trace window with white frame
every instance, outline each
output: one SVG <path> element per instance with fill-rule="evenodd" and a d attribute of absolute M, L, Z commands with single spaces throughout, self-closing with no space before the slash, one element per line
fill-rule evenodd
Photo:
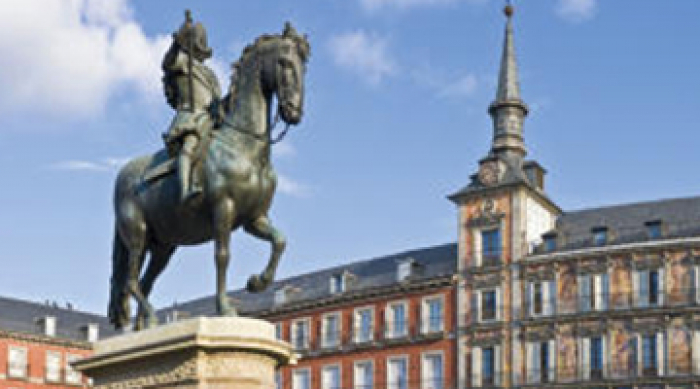
<path fill-rule="evenodd" d="M 293 371 L 292 378 L 292 389 L 311 389 L 311 371 L 308 367 L 303 369 L 297 369 Z"/>
<path fill-rule="evenodd" d="M 494 386 L 499 386 L 501 381 L 501 345 L 495 345 L 484 347 L 472 347 L 471 380 L 473 387 Z"/>
<path fill-rule="evenodd" d="M 529 310 L 531 316 L 548 316 L 554 314 L 554 308 L 556 305 L 556 282 L 552 280 L 553 281 L 538 281 L 529 283 Z"/>
<path fill-rule="evenodd" d="M 658 306 L 663 305 L 664 289 L 664 269 L 662 268 L 655 269 L 641 270 L 635 272 L 633 280 L 634 284 L 636 306 L 641 307 Z"/>
<path fill-rule="evenodd" d="M 424 354 L 422 359 L 421 376 L 421 389 L 443 389 L 447 387 L 447 383 L 445 382 L 444 371 L 444 361 L 442 352 L 429 352 Z"/>
<path fill-rule="evenodd" d="M 274 304 L 277 305 L 281 305 L 287 303 L 288 287 L 283 287 L 275 291 L 274 298 Z"/>
<path fill-rule="evenodd" d="M 387 389 L 409 389 L 408 380 L 408 357 L 390 357 L 387 362 Z"/>
<path fill-rule="evenodd" d="M 354 367 L 354 389 L 374 389 L 374 383 L 373 378 L 374 374 L 373 370 L 373 363 L 370 359 L 366 361 L 361 361 L 355 362 Z"/>
<path fill-rule="evenodd" d="M 374 307 L 363 307 L 355 310 L 355 328 L 354 339 L 356 343 L 365 343 L 373 340 L 374 324 Z"/>
<path fill-rule="evenodd" d="M 434 296 L 423 299 L 421 314 L 422 312 L 422 324 L 421 328 L 423 333 L 435 333 L 443 330 L 444 317 L 443 296 Z"/>
<path fill-rule="evenodd" d="M 330 290 L 331 294 L 336 294 L 344 292 L 346 289 L 346 280 L 345 273 L 338 273 L 340 274 L 335 274 L 331 276 L 330 281 Z"/>
<path fill-rule="evenodd" d="M 321 373 L 322 375 L 322 389 L 341 389 L 341 371 L 339 365 L 331 365 L 327 366 L 324 366 Z"/>
<path fill-rule="evenodd" d="M 277 340 L 284 340 L 283 329 L 283 323 L 279 322 L 277 323 L 275 323 L 275 335 Z"/>
<path fill-rule="evenodd" d="M 323 316 L 322 333 L 322 346 L 325 348 L 329 348 L 338 347 L 340 343 L 340 339 L 341 327 L 340 329 L 341 316 L 339 312 L 334 312 Z"/>
<path fill-rule="evenodd" d="M 401 282 L 407 279 L 412 275 L 412 271 L 414 266 L 414 260 L 409 258 L 399 263 L 397 270 L 397 281 Z"/>
<path fill-rule="evenodd" d="M 474 296 L 474 302 L 478 317 L 478 322 L 486 322 L 500 320 L 501 316 L 502 297 L 500 288 L 489 289 L 477 290 Z"/>
<path fill-rule="evenodd" d="M 61 353 L 54 351 L 46 351 L 45 372 L 45 377 L 46 381 L 51 382 L 59 382 L 61 378 L 61 370 L 62 366 L 61 359 Z"/>
<path fill-rule="evenodd" d="M 654 333 L 639 334 L 637 343 L 641 345 L 641 352 L 637 354 L 638 359 L 639 373 L 643 376 L 660 376 L 664 375 L 664 356 L 666 351 L 665 348 L 664 335 L 661 331 Z"/>
<path fill-rule="evenodd" d="M 501 261 L 502 245 L 500 228 L 492 228 L 494 229 L 483 230 L 480 232 L 481 238 L 481 266 L 490 266 L 499 265 Z"/>
<path fill-rule="evenodd" d="M 284 388 L 283 375 L 281 371 L 276 371 L 275 376 L 275 388 L 278 389 L 282 389 Z"/>
<path fill-rule="evenodd" d="M 608 354 L 606 350 L 606 336 L 602 335 L 598 336 L 587 337 L 579 339 L 581 343 L 579 348 L 580 352 L 579 360 L 580 364 L 580 370 L 582 374 L 581 378 L 585 380 L 590 379 L 600 379 L 605 377 L 605 369 L 607 364 Z"/>
<path fill-rule="evenodd" d="M 605 310 L 608 308 L 609 292 L 609 278 L 607 274 L 587 274 L 578 276 L 578 282 L 579 310 L 583 312 L 588 312 L 594 310 Z"/>
<path fill-rule="evenodd" d="M 77 385 L 82 383 L 82 374 L 78 371 L 73 368 L 72 363 L 80 359 L 81 356 L 73 354 L 67 354 L 65 360 L 66 360 L 65 367 L 65 383 L 72 385 Z"/>
<path fill-rule="evenodd" d="M 385 320 L 387 335 L 388 338 L 400 338 L 408 335 L 408 311 L 407 302 L 397 302 L 389 304 L 386 310 L 386 315 Z"/>
<path fill-rule="evenodd" d="M 291 338 L 291 342 L 294 348 L 298 350 L 308 349 L 309 345 L 309 319 L 301 319 L 295 321 L 292 323 Z"/>
<path fill-rule="evenodd" d="M 27 348 L 11 346 L 8 349 L 8 376 L 11 378 L 23 378 L 27 377 L 28 358 L 27 353 Z"/>
<path fill-rule="evenodd" d="M 527 342 L 527 361 L 528 365 L 527 372 L 528 383 L 544 383 L 553 382 L 555 378 L 556 366 L 556 347 L 554 339 L 547 341 Z"/>

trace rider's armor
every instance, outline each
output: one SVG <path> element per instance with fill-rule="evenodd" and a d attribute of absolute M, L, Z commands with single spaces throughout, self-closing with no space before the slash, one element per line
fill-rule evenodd
<path fill-rule="evenodd" d="M 200 23 L 193 25 L 189 18 L 173 36 L 173 43 L 163 59 L 162 67 L 165 74 L 163 80 L 167 101 L 177 112 L 164 138 L 169 151 L 178 155 L 178 174 L 181 190 L 181 200 L 185 200 L 198 191 L 190 186 L 190 174 L 193 155 L 204 130 L 212 128 L 217 117 L 220 94 L 220 89 L 217 78 L 213 71 L 202 63 L 211 56 L 212 51 L 207 44 L 206 31 Z"/>

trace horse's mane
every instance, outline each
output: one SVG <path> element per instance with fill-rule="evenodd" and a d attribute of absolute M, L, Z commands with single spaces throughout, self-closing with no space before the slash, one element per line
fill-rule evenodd
<path fill-rule="evenodd" d="M 223 99 L 223 104 L 226 110 L 230 111 L 236 92 L 235 88 L 236 86 L 237 78 L 241 76 L 241 71 L 254 64 L 258 56 L 266 52 L 270 47 L 269 43 L 289 39 L 293 42 L 298 54 L 305 63 L 310 56 L 310 46 L 306 36 L 299 35 L 290 24 L 286 24 L 284 33 L 280 34 L 264 34 L 256 38 L 254 42 L 246 46 L 238 60 L 231 63 L 231 67 L 232 73 L 229 86 L 228 93 Z"/>

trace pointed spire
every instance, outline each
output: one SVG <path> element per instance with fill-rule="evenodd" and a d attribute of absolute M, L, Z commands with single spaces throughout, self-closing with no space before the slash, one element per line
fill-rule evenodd
<path fill-rule="evenodd" d="M 496 98 L 489 108 L 489 112 L 494 122 L 494 135 L 492 147 L 492 153 L 497 155 L 502 154 L 509 157 L 514 156 L 521 160 L 526 153 L 522 135 L 522 127 L 525 116 L 529 113 L 527 105 L 521 100 L 518 70 L 515 52 L 513 24 L 514 9 L 509 0 L 504 10 L 507 19 Z"/>
<path fill-rule="evenodd" d="M 501 101 L 520 100 L 520 91 L 517 62 L 516 61 L 513 35 L 512 18 L 514 13 L 514 9 L 510 3 L 505 8 L 504 12 L 507 17 L 507 22 L 504 42 L 496 101 Z"/>

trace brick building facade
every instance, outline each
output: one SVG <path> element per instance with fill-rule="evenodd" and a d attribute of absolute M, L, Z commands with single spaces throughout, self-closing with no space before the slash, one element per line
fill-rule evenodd
<path fill-rule="evenodd" d="M 89 382 L 83 375 L 71 368 L 70 362 L 92 354 L 92 343 L 102 334 L 110 332 L 105 319 L 100 316 L 81 312 L 66 308 L 60 308 L 52 304 L 40 304 L 8 298 L 0 297 L 0 388 L 7 389 L 71 388 L 89 386 Z"/>

